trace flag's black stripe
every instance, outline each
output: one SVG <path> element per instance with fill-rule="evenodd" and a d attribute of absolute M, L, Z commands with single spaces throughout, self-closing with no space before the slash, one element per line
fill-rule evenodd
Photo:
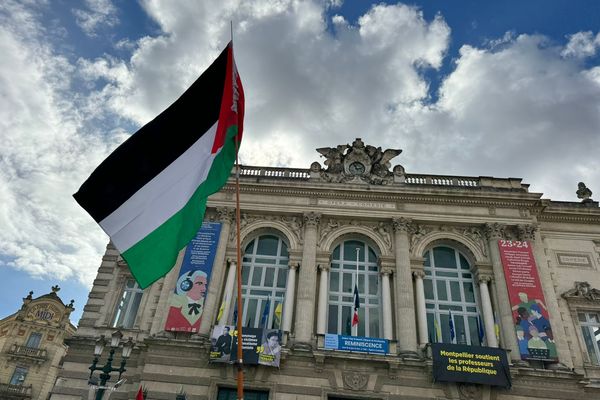
<path fill-rule="evenodd" d="M 142 187 L 174 161 L 204 134 L 218 120 L 223 93 L 227 62 L 227 47 L 210 67 L 175 102 L 159 115 L 140 129 L 104 160 L 84 183 L 74 196 L 77 202 L 98 222 L 108 216 Z"/>

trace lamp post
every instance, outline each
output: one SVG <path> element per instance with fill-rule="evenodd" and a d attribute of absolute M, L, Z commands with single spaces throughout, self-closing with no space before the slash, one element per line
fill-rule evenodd
<path fill-rule="evenodd" d="M 96 341 L 94 352 L 94 357 L 92 364 L 89 368 L 90 372 L 89 382 L 93 382 L 93 375 L 94 371 L 101 371 L 100 376 L 100 383 L 97 390 L 96 400 L 101 400 L 104 394 L 106 382 L 110 381 L 110 376 L 111 372 L 119 372 L 119 380 L 122 374 L 126 371 L 125 367 L 127 360 L 130 356 L 134 345 L 134 343 L 131 337 L 123 344 L 122 351 L 122 358 L 119 369 L 112 366 L 115 351 L 119 347 L 123 334 L 117 330 L 111 334 L 110 347 L 111 347 L 108 358 L 103 366 L 97 366 L 100 357 L 106 344 L 107 344 L 104 334 Z"/>

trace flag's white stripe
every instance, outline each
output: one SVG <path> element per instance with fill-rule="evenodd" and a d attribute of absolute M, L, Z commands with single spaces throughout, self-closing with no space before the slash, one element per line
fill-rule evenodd
<path fill-rule="evenodd" d="M 116 210 L 100 222 L 100 226 L 106 231 L 115 245 L 120 251 L 124 252 L 157 228 L 182 208 L 189 200 L 200 184 L 205 181 L 211 166 L 218 153 L 210 154 L 215 138 L 218 121 L 204 135 L 185 152 L 133 195 Z"/>

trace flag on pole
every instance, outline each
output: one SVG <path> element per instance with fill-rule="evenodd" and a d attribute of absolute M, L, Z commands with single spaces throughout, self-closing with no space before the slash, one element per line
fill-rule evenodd
<path fill-rule="evenodd" d="M 136 396 L 136 400 L 144 400 L 144 396 L 142 387 L 141 385 Z"/>
<path fill-rule="evenodd" d="M 498 323 L 497 316 L 496 312 L 494 310 L 494 330 L 496 338 L 498 345 L 500 342 L 500 328 Z"/>
<path fill-rule="evenodd" d="M 244 94 L 233 56 L 233 47 L 231 41 L 214 62 L 173 104 L 131 136 L 101 163 L 74 195 L 75 200 L 86 210 L 109 236 L 112 242 L 122 255 L 141 288 L 145 288 L 163 276 L 174 266 L 178 253 L 194 236 L 202 224 L 208 196 L 218 191 L 227 181 L 236 158 L 236 150 L 243 135 Z"/>
<path fill-rule="evenodd" d="M 354 292 L 354 297 L 353 301 L 354 305 L 354 311 L 352 321 L 352 327 L 358 326 L 359 322 L 359 317 L 358 310 L 360 306 L 360 301 L 357 283 L 355 283 Z"/>
<path fill-rule="evenodd" d="M 238 312 L 238 308 L 237 301 L 236 301 L 234 306 L 233 315 L 232 320 L 233 318 L 232 325 L 237 325 Z"/>
<path fill-rule="evenodd" d="M 274 311 L 275 318 L 275 322 L 276 324 L 278 329 L 281 329 L 282 315 L 282 302 L 279 302 L 276 307 Z"/>
<path fill-rule="evenodd" d="M 450 338 L 452 343 L 454 343 L 455 337 L 455 332 L 453 320 L 451 313 L 451 310 L 449 310 L 449 324 Z"/>
<path fill-rule="evenodd" d="M 485 331 L 482 322 L 482 320 L 479 314 L 478 313 L 477 320 L 477 328 L 479 340 L 480 345 L 483 345 L 483 340 L 485 335 Z"/>
<path fill-rule="evenodd" d="M 264 307 L 263 312 L 261 317 L 260 326 L 265 328 L 268 322 L 270 310 L 270 301 L 271 303 L 270 296 L 269 296 Z"/>
<path fill-rule="evenodd" d="M 442 335 L 441 328 L 437 320 L 437 318 L 435 314 L 433 319 L 434 323 L 434 333 L 435 331 L 434 338 L 436 343 L 442 341 Z"/>

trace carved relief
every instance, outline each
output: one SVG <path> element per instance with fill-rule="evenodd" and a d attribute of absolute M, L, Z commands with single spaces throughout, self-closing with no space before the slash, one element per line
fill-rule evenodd
<path fill-rule="evenodd" d="M 327 222 L 322 224 L 320 230 L 320 234 L 319 236 L 321 241 L 331 232 L 336 229 L 340 227 L 340 222 L 331 218 L 329 218 Z"/>
<path fill-rule="evenodd" d="M 457 385 L 459 396 L 461 400 L 476 400 L 481 399 L 483 394 L 481 386 L 473 384 L 462 383 L 458 383 Z"/>
<path fill-rule="evenodd" d="M 342 376 L 343 378 L 344 386 L 352 390 L 362 390 L 367 387 L 368 379 L 368 375 L 363 374 L 356 372 L 343 372 Z"/>
<path fill-rule="evenodd" d="M 417 230 L 417 225 L 413 223 L 412 219 L 406 218 L 394 218 L 393 221 L 394 232 L 400 232 L 415 233 Z"/>
<path fill-rule="evenodd" d="M 233 208 L 227 207 L 218 207 L 216 210 L 218 217 L 219 220 L 225 222 L 229 222 L 229 223 L 233 222 L 234 217 L 235 213 Z"/>
<path fill-rule="evenodd" d="M 504 239 L 506 236 L 506 226 L 502 224 L 496 223 L 486 223 L 483 228 L 483 233 L 488 240 L 497 239 Z"/>
<path fill-rule="evenodd" d="M 371 184 L 384 185 L 394 183 L 394 173 L 389 170 L 391 166 L 390 160 L 400 154 L 403 151 L 399 149 L 389 149 L 382 151 L 381 147 L 376 147 L 364 144 L 359 137 L 350 146 L 346 144 L 333 147 L 325 147 L 316 149 L 320 154 L 326 158 L 325 165 L 327 168 L 320 171 L 320 176 L 324 181 L 331 182 L 366 182 Z M 404 169 L 393 169 L 397 175 L 404 175 Z M 317 165 L 311 165 L 311 171 L 317 172 Z"/>
<path fill-rule="evenodd" d="M 459 227 L 444 225 L 440 226 L 422 225 L 415 225 L 414 231 L 411 236 L 410 241 L 410 251 L 412 252 L 416 245 L 421 241 L 423 237 L 435 231 L 446 232 L 452 233 L 456 235 L 468 238 L 477 248 L 483 256 L 487 256 L 487 249 L 483 240 L 484 238 L 484 234 L 480 228 L 476 227 Z"/>
<path fill-rule="evenodd" d="M 290 230 L 295 236 L 299 244 L 303 244 L 303 235 L 304 231 L 301 217 L 297 216 L 285 216 L 263 215 L 250 215 L 246 213 L 242 213 L 240 216 L 240 231 L 243 231 L 246 226 L 256 221 L 273 221 L 280 222 L 288 226 Z M 229 242 L 234 244 L 236 232 L 236 229 L 231 229 L 229 237 Z"/>
<path fill-rule="evenodd" d="M 304 223 L 308 226 L 315 226 L 315 227 L 319 225 L 321 215 L 317 213 L 311 212 L 304 214 Z"/>
<path fill-rule="evenodd" d="M 600 302 L 600 290 L 591 287 L 591 285 L 587 282 L 575 282 L 575 287 L 563 293 L 561 296 L 567 300 L 582 300 L 590 302 Z"/>
<path fill-rule="evenodd" d="M 377 234 L 382 238 L 388 250 L 391 250 L 392 246 L 392 242 L 391 238 L 390 229 L 388 225 L 383 222 L 378 222 L 380 223 L 376 226 L 372 228 L 375 232 Z"/>
<path fill-rule="evenodd" d="M 518 225 L 516 226 L 517 238 L 522 241 L 529 240 L 534 240 L 535 238 L 535 234 L 537 230 L 537 226 L 533 225 Z"/>

